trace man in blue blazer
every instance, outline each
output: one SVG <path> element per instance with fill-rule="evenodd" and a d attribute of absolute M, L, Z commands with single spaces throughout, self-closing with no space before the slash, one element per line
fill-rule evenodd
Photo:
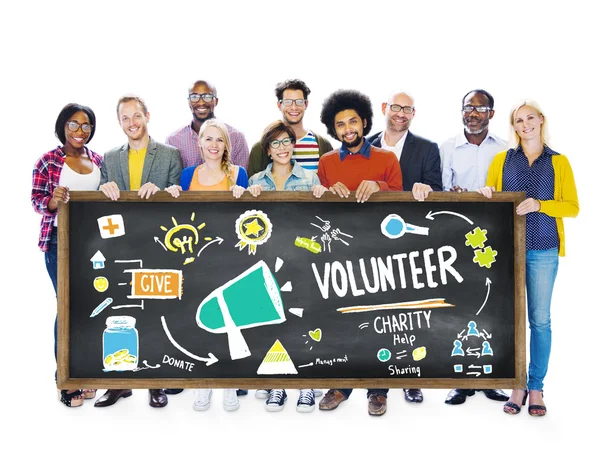
<path fill-rule="evenodd" d="M 371 144 L 394 152 L 399 159 L 401 169 L 404 191 L 412 191 L 415 199 L 423 201 L 431 191 L 442 191 L 441 163 L 439 149 L 437 144 L 410 132 L 409 128 L 415 115 L 414 99 L 408 94 L 403 92 L 396 92 L 388 97 L 387 101 L 382 104 L 381 108 L 385 118 L 386 130 L 366 138 Z M 405 400 L 418 403 L 423 402 L 423 395 L 420 389 L 404 389 Z M 380 397 L 371 397 L 374 404 L 386 404 L 386 400 L 388 389 L 369 389 L 369 393 Z"/>
<path fill-rule="evenodd" d="M 155 141 L 149 136 L 147 126 L 150 116 L 145 103 L 140 97 L 133 95 L 126 95 L 119 100 L 117 106 L 117 114 L 119 123 L 128 139 L 127 143 L 105 153 L 101 170 L 100 190 L 108 197 L 113 200 L 118 200 L 120 196 L 120 190 L 137 190 L 139 197 L 147 199 L 157 192 L 170 186 L 179 184 L 182 167 L 181 157 L 178 149 Z M 94 403 L 95 407 L 105 407 L 113 405 L 121 398 L 126 398 L 132 395 L 132 389 L 110 389 Z M 163 389 L 149 389 L 149 406 L 154 407 L 163 407 L 167 405 L 168 399 Z"/>

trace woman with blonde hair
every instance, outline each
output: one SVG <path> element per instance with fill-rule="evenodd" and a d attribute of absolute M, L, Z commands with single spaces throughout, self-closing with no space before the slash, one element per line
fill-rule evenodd
<path fill-rule="evenodd" d="M 504 413 L 519 414 L 529 395 L 528 413 L 533 416 L 544 416 L 547 411 L 543 398 L 543 382 L 547 372 L 551 346 L 551 322 L 550 318 L 551 298 L 558 267 L 558 256 L 565 256 L 565 239 L 563 217 L 576 217 L 579 211 L 577 192 L 573 173 L 567 157 L 551 149 L 548 145 L 547 120 L 538 104 L 530 100 L 518 102 L 511 112 L 510 117 L 514 147 L 496 155 L 490 166 L 485 187 L 477 191 L 490 199 L 494 191 L 521 191 L 526 193 L 526 199 L 517 206 L 515 214 L 526 217 L 526 283 L 528 318 L 530 330 L 530 359 L 527 378 L 527 388 L 513 390 L 510 399 L 504 406 Z"/>
<path fill-rule="evenodd" d="M 239 198 L 248 186 L 248 177 L 245 168 L 231 163 L 231 143 L 228 131 L 224 123 L 217 119 L 209 119 L 204 122 L 199 130 L 198 141 L 201 155 L 204 162 L 196 166 L 185 168 L 182 172 L 180 181 L 181 186 L 174 185 L 165 189 L 176 199 L 182 190 L 187 191 L 232 191 L 234 197 Z M 209 409 L 212 395 L 212 388 L 196 389 L 195 399 L 193 405 L 194 410 L 203 411 Z M 239 409 L 238 391 L 234 389 L 225 389 L 223 396 L 223 408 L 228 411 L 233 411 Z M 171 393 L 176 393 L 178 389 L 170 389 Z M 240 390 L 240 394 L 246 394 L 247 390 Z"/>

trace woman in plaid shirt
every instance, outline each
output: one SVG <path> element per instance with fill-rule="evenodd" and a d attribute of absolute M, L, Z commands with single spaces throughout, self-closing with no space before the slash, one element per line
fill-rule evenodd
<path fill-rule="evenodd" d="M 39 240 L 39 247 L 45 254 L 46 267 L 56 293 L 57 289 L 57 218 L 58 202 L 68 203 L 70 190 L 97 190 L 100 182 L 100 168 L 102 161 L 101 156 L 88 149 L 85 145 L 94 137 L 96 121 L 94 112 L 89 107 L 71 103 L 65 106 L 58 115 L 55 125 L 55 134 L 62 144 L 55 149 L 46 153 L 39 158 L 34 166 L 31 199 L 34 210 L 42 216 Z M 94 398 L 96 390 L 61 390 L 61 402 L 70 407 L 82 406 L 84 398 Z M 56 359 L 57 320 L 55 320 L 54 334 L 55 340 L 54 350 Z"/>

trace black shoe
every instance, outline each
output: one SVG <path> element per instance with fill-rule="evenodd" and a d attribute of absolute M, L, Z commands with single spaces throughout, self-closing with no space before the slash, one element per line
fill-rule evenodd
<path fill-rule="evenodd" d="M 124 398 L 130 397 L 133 394 L 131 389 L 108 389 L 104 395 L 97 399 L 93 406 L 98 407 L 106 407 L 111 406 L 117 402 L 119 398 L 123 397 Z"/>
<path fill-rule="evenodd" d="M 248 395 L 248 390 L 246 389 L 237 389 L 236 392 L 237 396 L 243 396 Z"/>
<path fill-rule="evenodd" d="M 475 389 L 454 389 L 449 392 L 447 397 L 445 401 L 446 404 L 455 405 L 463 404 L 466 400 L 466 398 L 475 394 Z"/>
<path fill-rule="evenodd" d="M 181 388 L 176 388 L 174 389 L 164 389 L 165 394 L 171 395 L 175 395 L 181 393 L 185 389 Z"/>
<path fill-rule="evenodd" d="M 419 389 L 404 389 L 404 396 L 406 401 L 408 402 L 419 403 L 423 402 L 423 395 L 421 390 Z"/>
<path fill-rule="evenodd" d="M 509 396 L 503 391 L 499 389 L 480 389 L 482 390 L 477 390 L 483 392 L 487 398 L 497 401 L 507 401 L 509 400 Z"/>
<path fill-rule="evenodd" d="M 149 406 L 159 408 L 166 406 L 168 402 L 168 398 L 163 389 L 149 389 Z"/>

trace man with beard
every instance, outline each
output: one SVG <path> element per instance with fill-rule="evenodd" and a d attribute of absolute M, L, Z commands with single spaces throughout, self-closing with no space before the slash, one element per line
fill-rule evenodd
<path fill-rule="evenodd" d="M 472 191 L 485 185 L 490 164 L 496 154 L 507 149 L 507 143 L 489 132 L 488 128 L 490 119 L 494 117 L 494 99 L 486 90 L 476 89 L 467 93 L 462 99 L 462 114 L 464 130 L 441 145 L 440 150 L 442 165 L 442 177 L 444 190 L 457 192 Z M 452 389 L 444 402 L 451 405 L 463 404 L 469 396 L 474 395 L 476 391 L 482 391 L 490 399 L 498 401 L 506 401 L 510 398 L 502 390 L 492 389 Z"/>
<path fill-rule="evenodd" d="M 182 169 L 180 155 L 178 149 L 157 142 L 149 136 L 147 127 L 150 117 L 146 104 L 140 97 L 133 95 L 126 95 L 119 99 L 117 106 L 117 113 L 120 125 L 128 140 L 126 144 L 108 151 L 104 156 L 101 171 L 100 189 L 106 196 L 114 201 L 119 199 L 121 190 L 135 190 L 141 198 L 147 199 L 158 191 L 179 183 Z M 132 389 L 110 389 L 94 403 L 95 407 L 106 407 L 115 404 L 121 397 L 126 398 L 132 395 Z M 163 407 L 167 405 L 168 399 L 163 389 L 149 389 L 149 403 L 151 407 Z"/>
<path fill-rule="evenodd" d="M 404 92 L 397 92 L 390 95 L 386 102 L 382 103 L 382 112 L 385 117 L 385 130 L 367 138 L 370 143 L 377 147 L 381 147 L 395 153 L 399 160 L 402 174 L 403 186 L 405 191 L 412 191 L 415 199 L 423 201 L 431 191 L 442 191 L 442 182 L 440 166 L 440 156 L 437 144 L 412 133 L 409 129 L 416 112 L 413 97 Z M 404 397 L 407 402 L 421 403 L 423 399 L 422 390 L 414 388 L 410 389 L 404 388 Z M 387 398 L 388 389 L 368 389 L 369 393 L 377 393 Z"/>
<path fill-rule="evenodd" d="M 179 149 L 184 168 L 198 165 L 202 163 L 198 142 L 198 133 L 201 126 L 208 119 L 215 118 L 214 109 L 218 102 L 216 87 L 207 81 L 198 79 L 188 90 L 188 102 L 193 118 L 191 123 L 179 129 L 168 136 L 166 143 Z M 247 143 L 244 134 L 226 123 L 232 146 L 231 164 L 247 167 L 249 153 Z"/>
<path fill-rule="evenodd" d="M 373 113 L 370 99 L 365 95 L 355 90 L 337 90 L 324 101 L 320 119 L 327 129 L 329 135 L 341 141 L 341 147 L 322 156 L 319 161 L 318 176 L 322 185 L 341 197 L 348 198 L 351 190 L 356 190 L 356 202 L 366 202 L 373 193 L 380 191 L 401 191 L 403 183 L 399 163 L 394 153 L 371 145 L 363 135 L 371 130 Z M 334 410 L 351 395 L 352 389 L 330 389 L 319 403 L 319 410 Z M 384 415 L 387 407 L 386 396 L 377 390 L 369 390 L 367 395 L 368 399 L 368 414 L 377 416 Z"/>
<path fill-rule="evenodd" d="M 277 105 L 282 115 L 282 120 L 294 130 L 296 142 L 292 156 L 304 170 L 316 172 L 320 156 L 332 150 L 332 146 L 327 139 L 304 127 L 303 122 L 304 115 L 309 102 L 308 97 L 311 91 L 303 81 L 296 79 L 289 79 L 277 84 L 275 91 L 277 99 Z M 247 167 L 249 176 L 264 170 L 270 162 L 269 157 L 262 148 L 261 143 L 257 142 L 252 147 Z"/>

